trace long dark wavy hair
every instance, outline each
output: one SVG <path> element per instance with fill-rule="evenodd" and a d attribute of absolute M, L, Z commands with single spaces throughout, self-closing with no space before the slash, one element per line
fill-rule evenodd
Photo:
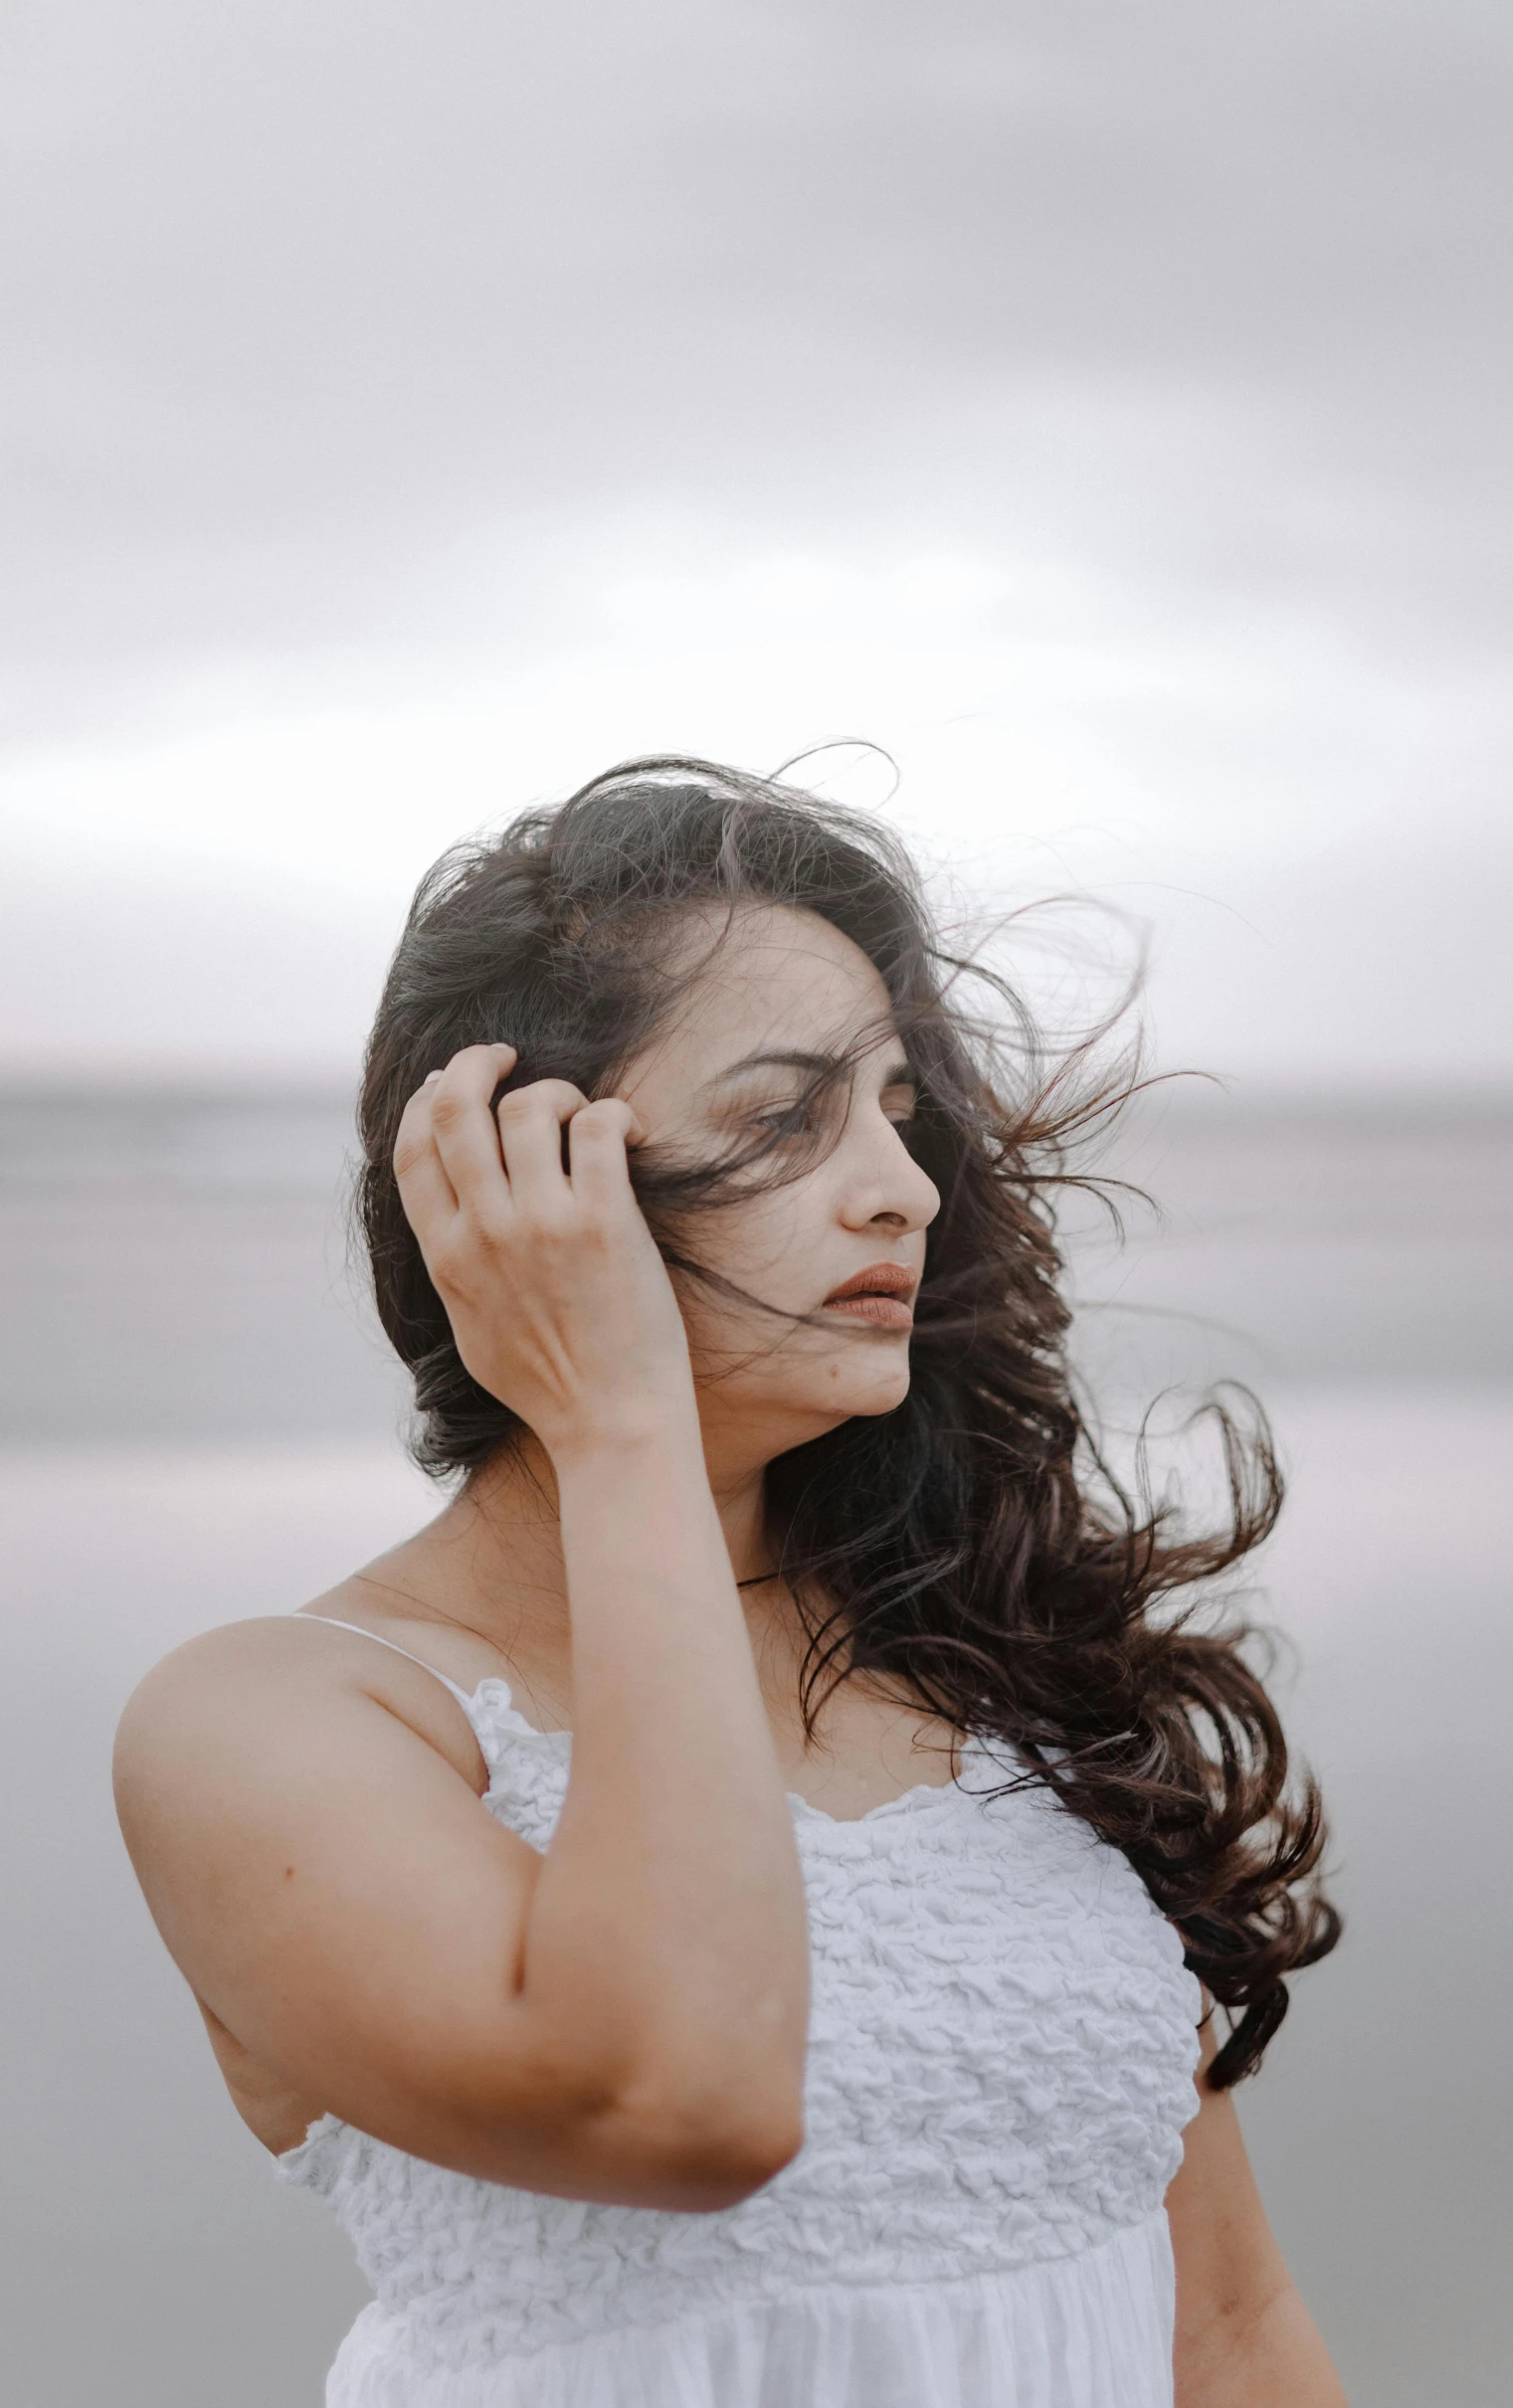
<path fill-rule="evenodd" d="M 1104 1461 L 1070 1376 L 1055 1215 L 1077 1141 L 1106 1120 L 1138 1083 L 1130 1055 L 1098 1074 L 1088 1043 L 1050 1044 L 1004 976 L 950 952 L 933 923 L 913 861 L 886 827 L 792 787 L 690 758 L 638 759 L 443 857 L 422 882 L 390 970 L 369 1045 L 362 1091 L 360 1212 L 382 1325 L 415 1380 L 417 1460 L 436 1475 L 470 1473 L 510 1441 L 516 1418 L 467 1373 L 401 1204 L 391 1163 L 401 1110 L 427 1073 L 471 1042 L 509 1041 L 520 1055 L 511 1081 L 565 1077 L 591 1096 L 609 1092 L 710 955 L 685 939 L 751 902 L 817 913 L 854 942 L 879 973 L 920 1084 L 910 1145 L 942 1196 L 918 1296 L 908 1398 L 884 1416 L 852 1419 L 775 1461 L 767 1475 L 771 1542 L 809 1633 L 802 1694 L 807 1720 L 849 1670 L 877 1675 L 956 1727 L 1008 1745 L 1033 1778 L 1128 1858 L 1182 1936 L 1189 1964 L 1229 2013 L 1229 2029 L 1207 2078 L 1220 2090 L 1253 2069 L 1287 2009 L 1286 1975 L 1328 1953 L 1341 1928 L 1316 1879 L 1326 1834 L 1316 1784 L 1292 1772 L 1280 1720 L 1250 1659 L 1252 1632 L 1202 1607 L 1275 1523 L 1282 1488 L 1264 1414 L 1242 1394 L 1207 1400 L 1228 1473 L 1229 1511 L 1219 1530 L 1197 1535 Z M 698 1259 L 699 1214 L 796 1173 L 794 1152 L 775 1137 L 708 1165 L 634 1156 L 636 1192 L 675 1276 L 723 1285 Z"/>

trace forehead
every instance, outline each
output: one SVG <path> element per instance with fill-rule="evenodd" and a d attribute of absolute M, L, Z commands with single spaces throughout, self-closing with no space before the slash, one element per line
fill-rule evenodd
<path fill-rule="evenodd" d="M 817 914 L 787 907 L 746 905 L 730 913 L 691 913 L 689 932 L 672 958 L 673 970 L 689 977 L 688 987 L 637 1070 L 679 1075 L 700 1083 L 739 1058 L 756 1051 L 838 1051 L 860 1036 L 880 1040 L 892 1030 L 890 998 L 876 968 L 851 939 Z"/>

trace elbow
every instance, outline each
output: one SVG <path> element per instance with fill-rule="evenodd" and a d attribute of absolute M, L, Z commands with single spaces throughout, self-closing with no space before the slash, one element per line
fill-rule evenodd
<path fill-rule="evenodd" d="M 713 2212 L 737 2206 L 769 2184 L 799 2154 L 805 2136 L 802 2113 L 795 2105 L 789 2113 L 775 2112 L 757 2119 L 727 2120 L 706 2129 L 682 2133 L 675 2144 L 675 2176 L 684 2207 L 695 2212 Z"/>
<path fill-rule="evenodd" d="M 619 2204 L 701 2214 L 733 2208 L 765 2187 L 793 2161 L 805 2143 L 803 2045 L 740 2055 L 708 2047 L 703 2035 L 673 2054 L 662 2045 L 632 2063 L 609 2067 L 552 2049 L 549 2065 L 536 2062 L 527 2117 L 521 2118 L 519 2088 L 487 2119 L 488 2136 L 483 2162 L 472 2156 L 462 2168 L 498 2181 Z M 469 2106 L 475 2119 L 478 2099 L 473 2091 Z M 522 2157 L 530 2161 L 531 2173 L 521 2173 Z"/>
<path fill-rule="evenodd" d="M 729 2190 L 731 2205 L 757 2191 L 774 2179 L 798 2156 L 806 2139 L 802 2094 L 797 2088 L 742 2118 L 731 2120 L 728 2129 L 717 2130 L 713 2152 L 715 2177 Z"/>
<path fill-rule="evenodd" d="M 689 2212 L 715 2212 L 738 2205 L 767 2185 L 800 2153 L 805 2136 L 801 2087 L 797 2083 L 763 2094 L 735 2084 L 701 2094 L 683 2084 L 673 2096 L 642 2097 L 629 2109 L 650 2158 L 655 2160 L 662 2203 Z"/>

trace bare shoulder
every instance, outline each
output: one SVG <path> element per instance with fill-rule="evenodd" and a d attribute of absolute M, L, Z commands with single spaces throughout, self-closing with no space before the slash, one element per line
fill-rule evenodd
<path fill-rule="evenodd" d="M 196 1998 L 240 2113 L 269 2147 L 284 2148 L 323 2109 L 424 2154 L 434 2151 L 442 2105 L 498 2063 L 499 2002 L 506 1998 L 541 1858 L 478 1803 L 487 1778 L 468 1718 L 442 1681 L 373 1640 L 295 1616 L 271 1616 L 213 1629 L 170 1654 L 139 1684 L 120 1721 L 115 1763 L 117 1810 L 128 1852 L 158 1932 Z"/>
<path fill-rule="evenodd" d="M 376 1707 L 406 1725 L 480 1794 L 488 1779 L 475 1741 L 457 1699 L 418 1662 L 315 1618 L 309 1613 L 271 1615 L 224 1625 L 190 1639 L 155 1665 L 129 1697 L 117 1729 L 114 1765 L 117 1800 L 124 1823 L 133 1801 L 168 1785 L 181 1791 L 232 1754 L 263 1748 L 283 1759 L 291 1745 L 320 1754 L 326 1744 L 344 1761 L 361 1743 L 362 1717 L 351 1709 Z M 342 1599 L 339 1591 L 315 1602 L 336 1612 Z"/>

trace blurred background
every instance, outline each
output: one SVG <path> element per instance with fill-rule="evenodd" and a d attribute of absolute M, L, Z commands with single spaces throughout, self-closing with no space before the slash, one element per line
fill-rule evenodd
<path fill-rule="evenodd" d="M 1513 1436 L 1513 828 L 1508 809 L 1513 18 L 1490 0 L 562 0 L 549 12 L 499 3 L 13 0 L 1 27 L 6 572 L 0 599 L 0 1561 L 4 1568 L 4 2408 L 310 2408 L 362 2287 L 317 2205 L 283 2191 L 220 2094 L 192 2007 L 137 1902 L 108 1810 L 108 1735 L 127 1689 L 158 1653 L 205 1624 L 294 1607 L 431 1509 L 399 1442 L 405 1401 L 349 1269 L 342 1217 L 354 1072 L 365 1024 L 414 880 L 449 840 L 645 748 L 695 750 L 765 770 L 816 744 L 826 792 L 883 810 L 918 845 L 954 911 L 1068 895 L 1117 954 L 1148 945 L 1147 1009 L 1158 1065 L 1205 1069 L 1137 1114 L 1109 1158 L 1159 1198 L 1118 1247 L 1085 1216 L 1069 1231 L 1084 1361 L 1116 1421 L 1156 1389 L 1237 1372 L 1265 1392 L 1293 1481 L 1292 1504 L 1258 1574 L 1292 1722 L 1331 1795 L 1346 1945 L 1312 1975 L 1243 2110 L 1269 2209 L 1358 2404 L 1491 2408 L 1512 2363 L 1513 2091 L 1500 2002 L 1513 1961 L 1508 1903 L 1506 1481 Z M 1028 950 L 1024 974 L 1053 1016 L 1086 982 Z"/>

